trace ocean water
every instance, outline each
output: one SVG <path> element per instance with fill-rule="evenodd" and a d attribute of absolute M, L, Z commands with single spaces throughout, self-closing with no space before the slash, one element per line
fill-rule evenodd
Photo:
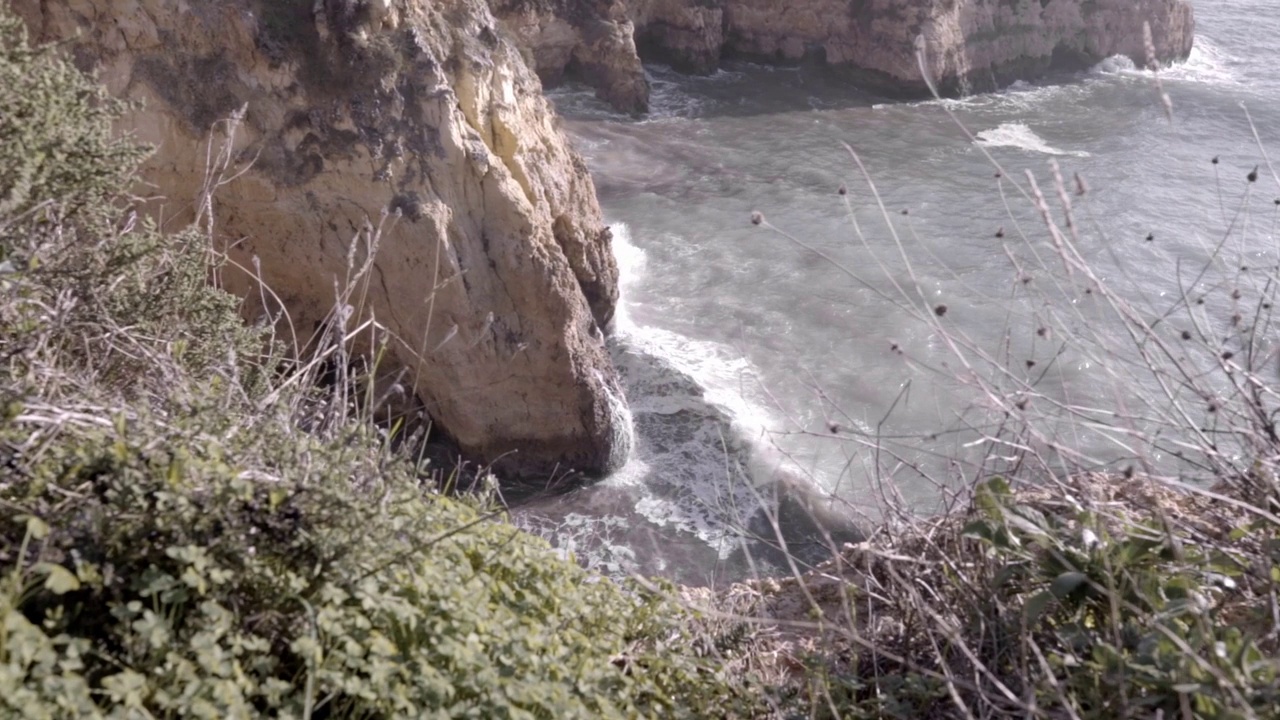
<path fill-rule="evenodd" d="M 1084 310 L 1074 315 L 1080 326 L 1058 328 L 1040 302 L 1086 303 L 1053 270 L 1053 244 L 1036 207 L 1016 192 L 1030 170 L 1061 223 L 1051 161 L 1072 191 L 1077 173 L 1088 183 L 1088 195 L 1073 196 L 1080 251 L 1116 291 L 1154 314 L 1178 301 L 1176 279 L 1224 256 L 1217 243 L 1231 232 L 1231 263 L 1276 265 L 1275 199 L 1280 189 L 1268 171 L 1252 186 L 1245 175 L 1265 160 L 1260 148 L 1280 156 L 1280 13 L 1269 0 L 1203 0 L 1196 4 L 1198 32 L 1191 58 L 1153 74 L 1120 57 L 1088 70 L 955 100 L 894 103 L 808 69 L 731 65 L 712 77 L 689 77 L 651 66 L 654 111 L 641 119 L 614 115 L 584 88 L 570 86 L 551 93 L 571 135 L 592 168 L 607 217 L 614 227 L 623 293 L 613 351 L 635 415 L 638 447 L 629 466 L 600 484 L 522 505 L 516 518 L 606 572 L 661 574 L 691 583 L 732 579 L 776 560 L 749 538 L 773 533 L 766 507 L 776 479 L 832 497 L 831 512 L 873 523 L 886 493 L 926 512 L 945 496 L 945 489 L 975 476 L 997 450 L 982 442 L 992 413 L 955 343 L 1001 358 L 1048 397 L 1107 409 L 1138 391 L 1118 359 L 1067 347 L 1061 333 L 1106 334 Z M 1072 427 L 1082 465 L 1106 468 L 1144 452 L 1158 464 L 1160 451 L 1127 445 L 1104 432 Z M 1017 293 L 1024 274 L 1048 291 Z M 751 223 L 753 211 L 790 237 Z M 785 528 L 797 514 L 785 512 L 776 522 Z M 1161 90 L 1171 99 L 1171 119 L 1160 99 Z"/>

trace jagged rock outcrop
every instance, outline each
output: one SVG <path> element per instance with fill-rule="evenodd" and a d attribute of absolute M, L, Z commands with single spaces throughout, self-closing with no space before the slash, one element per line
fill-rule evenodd
<path fill-rule="evenodd" d="M 923 36 L 928 48 L 929 70 L 945 93 L 986 90 L 1019 79 L 1030 79 L 1053 68 L 1084 68 L 1113 55 L 1127 55 L 1143 66 L 1148 60 L 1142 32 L 1144 20 L 1151 25 L 1156 58 L 1161 61 L 1183 58 L 1190 52 L 1194 28 L 1191 5 L 1184 0 L 853 0 L 806 0 L 784 4 L 771 0 L 717 0 L 723 9 L 724 43 L 720 53 L 761 60 L 790 62 L 813 61 L 843 71 L 864 84 L 896 94 L 920 94 L 928 91 L 916 60 L 916 37 Z M 710 0 L 688 0 L 691 5 L 705 5 Z M 670 0 L 637 0 L 662 5 Z"/>
<path fill-rule="evenodd" d="M 1142 23 L 1150 22 L 1155 56 L 1160 62 L 1182 58 L 1190 52 L 1194 28 L 1192 8 L 1186 0 L 791 0 L 620 0 L 636 32 L 636 44 L 644 58 L 669 63 L 681 71 L 712 73 L 726 57 L 785 63 L 811 62 L 828 67 L 869 88 L 897 95 L 922 95 L 928 91 L 916 59 L 916 39 L 923 36 L 928 47 L 929 71 L 943 93 L 987 90 L 1020 79 L 1030 79 L 1052 69 L 1081 69 L 1113 55 L 1127 55 L 1142 66 L 1148 62 Z M 517 24 L 529 27 L 551 27 L 562 21 L 574 26 L 600 14 L 594 1 L 561 0 L 536 7 L 513 0 L 493 0 L 499 18 L 519 17 Z M 580 77 L 598 88 L 602 97 L 611 99 L 610 78 L 584 66 L 576 69 Z M 553 33 L 523 33 L 524 41 L 542 58 Z M 538 63 L 543 76 L 556 76 L 569 66 L 548 57 Z M 633 61 L 618 57 L 609 61 L 613 66 L 630 67 Z M 632 98 L 637 92 L 629 79 L 623 97 Z M 633 103 L 616 104 L 620 109 L 634 110 Z M 514 17 L 511 5 L 523 8 Z M 614 49 L 621 54 L 625 42 Z"/>
<path fill-rule="evenodd" d="M 721 57 L 726 52 L 726 3 L 719 0 L 708 1 L 686 0 L 633 0 L 630 7 L 634 25 L 638 28 L 637 43 L 646 59 L 669 64 L 678 71 L 708 75 L 718 69 Z"/>
<path fill-rule="evenodd" d="M 549 87 L 558 84 L 568 74 L 596 88 L 598 96 L 622 112 L 643 112 L 648 109 L 649 89 L 636 47 L 634 27 L 622 0 L 490 0 L 494 13 L 524 48 L 530 63 Z"/>
<path fill-rule="evenodd" d="M 226 283 L 263 311 L 275 311 L 278 295 L 300 340 L 333 319 L 338 289 L 367 260 L 372 267 L 338 314 L 348 333 L 372 317 L 393 335 L 388 362 L 404 367 L 403 382 L 419 397 L 434 421 L 470 455 L 530 474 L 572 470 L 598 474 L 620 465 L 630 448 L 630 421 L 600 329 L 610 322 L 617 297 L 617 270 L 588 171 L 559 129 L 538 81 L 481 0 L 191 0 L 13 0 L 37 40 L 63 40 L 80 65 L 95 70 L 114 94 L 144 103 L 129 119 L 129 130 L 158 149 L 145 168 L 149 194 L 163 194 L 161 214 L 166 222 L 184 224 L 192 219 L 205 186 L 207 137 L 218 122 L 245 108 L 233 150 L 234 168 L 249 168 L 213 194 L 213 230 L 244 272 L 226 271 Z M 366 228 L 381 225 L 375 249 Z M 269 292 L 249 276 L 259 271 Z"/>

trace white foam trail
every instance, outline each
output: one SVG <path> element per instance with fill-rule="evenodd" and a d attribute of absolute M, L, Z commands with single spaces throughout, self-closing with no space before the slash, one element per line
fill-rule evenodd
<path fill-rule="evenodd" d="M 770 426 L 769 413 L 744 399 L 742 393 L 744 379 L 754 378 L 754 367 L 735 350 L 719 343 L 696 340 L 663 329 L 637 324 L 631 317 L 628 299 L 645 271 L 647 260 L 643 250 L 635 245 L 625 224 L 612 225 L 614 238 L 613 245 L 619 268 L 620 301 L 615 316 L 615 331 L 637 350 L 658 357 L 670 364 L 672 368 L 692 378 L 703 389 L 705 401 L 726 412 L 745 430 L 756 432 Z M 650 412 L 671 413 L 682 409 L 673 398 L 654 396 L 631 399 L 633 407 Z"/>
<path fill-rule="evenodd" d="M 644 251 L 634 244 L 628 226 L 624 223 L 615 223 L 610 226 L 613 237 L 613 249 L 619 272 L 619 286 L 621 296 L 616 315 L 621 318 L 625 313 L 627 302 L 628 289 L 633 288 L 645 271 L 647 260 Z"/>
<path fill-rule="evenodd" d="M 873 111 L 890 109 L 940 106 L 957 109 L 980 106 L 988 95 L 984 94 L 979 94 L 956 98 L 945 97 L 940 99 L 936 98 L 903 102 L 897 102 L 875 103 L 871 106 Z"/>
<path fill-rule="evenodd" d="M 733 350 L 717 343 L 693 340 L 682 335 L 653 327 L 624 326 L 619 324 L 617 331 L 637 351 L 660 358 L 673 369 L 695 380 L 703 392 L 702 401 L 728 414 L 735 426 L 753 435 L 769 426 L 768 413 L 762 408 L 756 407 L 742 397 L 742 384 L 754 377 L 754 369 L 748 361 Z M 631 399 L 633 410 L 665 414 L 671 414 L 692 408 L 678 397 L 652 396 Z"/>
<path fill-rule="evenodd" d="M 1122 55 L 1116 55 L 1107 58 L 1096 64 L 1091 70 L 1091 73 L 1107 75 L 1132 74 L 1141 72 L 1130 57 Z"/>
<path fill-rule="evenodd" d="M 1073 86 L 1068 84 L 1046 85 L 1037 85 L 1021 80 L 1016 80 L 1010 86 L 991 92 L 981 93 L 958 98 L 927 99 L 906 103 L 879 103 L 871 105 L 873 110 L 880 110 L 905 107 L 909 108 L 939 106 L 954 110 L 983 109 L 994 107 L 1005 109 L 1009 108 L 1029 110 L 1038 104 L 1064 92 L 1070 92 L 1074 90 Z"/>
<path fill-rule="evenodd" d="M 752 460 L 765 449 L 753 442 L 771 424 L 768 411 L 743 397 L 743 389 L 756 374 L 750 363 L 733 349 L 717 343 L 692 339 L 674 332 L 636 323 L 628 306 L 647 264 L 644 252 L 633 243 L 626 225 L 612 225 L 622 299 L 615 315 L 615 336 L 621 351 L 614 359 L 628 387 L 630 408 L 641 429 L 631 460 L 603 483 L 639 490 L 635 511 L 655 525 L 675 528 L 692 534 L 727 557 L 736 545 L 737 534 L 725 521 L 725 507 L 749 512 L 758 505 L 750 481 Z M 644 428 L 658 435 L 646 438 Z"/>
<path fill-rule="evenodd" d="M 713 101 L 699 91 L 707 86 L 739 81 L 745 73 L 720 69 L 710 75 L 702 76 L 692 76 L 679 73 L 669 67 L 661 65 L 646 65 L 645 70 L 650 86 L 650 109 L 640 123 L 660 122 L 675 119 L 687 119 L 699 117 Z"/>
<path fill-rule="evenodd" d="M 1024 123 L 1004 123 L 994 129 L 986 130 L 977 133 L 978 143 L 988 147 L 1011 147 L 1027 151 L 1059 156 L 1089 157 L 1090 153 L 1083 151 L 1071 151 L 1059 149 L 1051 146 Z"/>
<path fill-rule="evenodd" d="M 1021 80 L 1017 80 L 1007 87 L 991 93 L 982 93 L 959 98 L 928 99 L 907 103 L 877 103 L 872 106 L 873 110 L 941 105 L 955 110 L 993 106 L 1030 109 L 1063 93 L 1079 91 L 1081 86 L 1073 83 L 1038 85 Z M 1205 84 L 1241 86 L 1245 85 L 1230 68 L 1240 60 L 1224 51 L 1209 38 L 1198 36 L 1188 58 L 1160 70 L 1161 77 L 1165 79 Z M 1150 77 L 1153 73 L 1135 64 L 1128 56 L 1116 55 L 1103 60 L 1092 67 L 1088 74 L 1095 76 L 1117 76 Z M 1078 153 L 1050 153 L 1074 155 Z"/>
<path fill-rule="evenodd" d="M 1187 60 L 1162 71 L 1163 76 L 1178 80 L 1220 85 L 1244 85 L 1229 67 L 1239 60 L 1218 47 L 1209 39 L 1202 36 L 1197 39 Z"/>
<path fill-rule="evenodd" d="M 635 245 L 625 223 L 612 225 L 614 250 L 619 268 L 620 301 L 615 316 L 616 332 L 625 336 L 638 349 L 666 360 L 677 370 L 689 376 L 703 388 L 706 401 L 729 413 L 737 424 L 755 435 L 771 426 L 770 412 L 743 399 L 743 380 L 754 378 L 756 373 L 750 362 L 734 349 L 718 343 L 696 340 L 658 328 L 636 325 L 628 311 L 628 296 L 643 275 L 647 262 L 644 251 Z M 667 406 L 671 399 L 657 397 L 631 399 L 633 406 L 651 412 L 675 412 Z"/>
<path fill-rule="evenodd" d="M 992 96 L 994 105 L 1004 111 L 1014 111 L 1033 112 L 1045 104 L 1057 101 L 1064 95 L 1076 94 L 1085 91 L 1081 85 L 1069 83 L 1044 85 L 1037 85 L 1020 80 Z"/>

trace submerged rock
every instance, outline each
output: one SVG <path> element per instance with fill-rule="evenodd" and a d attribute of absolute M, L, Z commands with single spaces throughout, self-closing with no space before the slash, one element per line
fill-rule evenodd
<path fill-rule="evenodd" d="M 557 125 L 539 82 L 481 0 L 412 3 L 388 0 L 212 0 L 179 4 L 161 0 L 14 1 L 36 40 L 64 40 L 81 68 L 94 70 L 113 94 L 142 103 L 127 119 L 127 129 L 157 150 L 144 169 L 157 218 L 170 225 L 201 217 L 234 260 L 223 283 L 246 297 L 250 315 L 276 320 L 284 341 L 305 344 L 319 332 L 351 332 L 373 319 L 387 331 L 360 334 L 369 348 L 389 338 L 388 369 L 403 368 L 400 383 L 422 402 L 433 421 L 471 456 L 529 476 L 561 471 L 604 473 L 623 463 L 632 443 L 626 406 L 602 338 L 617 301 L 617 269 L 588 170 Z M 239 117 L 226 176 L 206 209 L 209 174 L 230 117 Z"/>

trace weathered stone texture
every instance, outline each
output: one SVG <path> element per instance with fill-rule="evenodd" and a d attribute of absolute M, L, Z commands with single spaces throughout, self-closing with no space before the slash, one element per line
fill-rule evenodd
<path fill-rule="evenodd" d="M 617 301 L 617 268 L 589 174 L 558 125 L 538 82 L 483 0 L 412 2 L 383 0 L 15 0 L 14 6 L 40 40 L 63 40 L 82 65 L 95 69 L 114 94 L 144 103 L 126 122 L 139 139 L 157 147 L 144 172 L 160 216 L 170 225 L 190 222 L 205 188 L 208 138 L 218 122 L 245 108 L 233 150 L 236 167 L 249 169 L 213 194 L 213 231 L 242 270 L 226 272 L 226 285 L 248 298 L 250 316 L 283 307 L 289 315 L 278 326 L 304 343 L 316 328 L 334 324 L 336 298 L 355 267 L 371 262 L 371 269 L 345 303 L 352 307 L 341 323 L 348 332 L 371 318 L 386 328 L 391 343 L 386 365 L 404 367 L 403 381 L 434 419 L 469 455 L 537 476 L 570 469 L 600 474 L 622 464 L 631 445 L 628 413 L 601 335 Z M 372 256 L 368 227 L 382 228 Z"/>
<path fill-rule="evenodd" d="M 1150 22 L 1155 60 L 1183 59 L 1190 52 L 1194 31 L 1193 9 L 1186 0 L 754 0 L 618 0 L 605 4 L 588 0 L 555 0 L 541 4 L 516 0 L 493 0 L 497 16 L 513 26 L 543 30 L 521 32 L 522 42 L 532 50 L 543 77 L 555 82 L 568 69 L 596 88 L 601 96 L 626 112 L 641 109 L 644 92 L 635 82 L 639 59 L 630 57 L 625 39 L 608 46 L 584 45 L 582 28 L 603 23 L 610 27 L 611 37 L 633 25 L 639 48 L 646 58 L 669 63 L 679 70 L 700 73 L 715 72 L 723 58 L 734 57 L 774 63 L 811 62 L 828 67 L 869 88 L 895 95 L 921 95 L 929 92 L 916 57 L 917 37 L 926 41 L 929 73 L 944 94 L 986 90 L 1020 79 L 1031 79 L 1051 69 L 1083 69 L 1112 55 L 1127 55 L 1142 66 L 1149 62 L 1142 24 Z M 571 57 L 593 58 L 573 65 Z"/>

